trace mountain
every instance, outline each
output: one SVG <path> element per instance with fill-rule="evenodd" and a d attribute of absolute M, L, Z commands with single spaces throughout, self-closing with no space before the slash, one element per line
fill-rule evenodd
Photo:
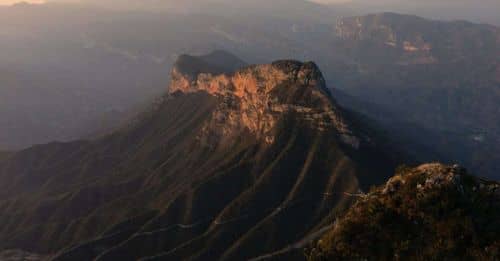
<path fill-rule="evenodd" d="M 478 23 L 490 24 L 500 26 L 500 19 L 497 14 L 500 6 L 497 0 L 487 0 L 481 1 L 481 5 L 477 5 L 472 1 L 468 0 L 446 1 L 423 1 L 417 2 L 409 0 L 380 0 L 376 1 L 362 0 L 353 0 L 351 1 L 340 1 L 331 3 L 331 8 L 338 9 L 346 9 L 351 11 L 352 15 L 363 15 L 367 13 L 382 12 L 393 12 L 416 15 L 430 19 L 449 20 L 466 20 Z"/>
<path fill-rule="evenodd" d="M 68 141 L 85 137 L 98 131 L 112 129 L 138 107 L 160 94 L 168 83 L 168 70 L 181 53 L 201 54 L 220 49 L 234 51 L 252 63 L 266 63 L 289 56 L 287 39 L 276 32 L 289 27 L 290 21 L 284 22 L 286 14 L 276 17 L 261 13 L 258 20 L 253 13 L 263 10 L 248 2 L 249 8 L 235 8 L 236 3 L 225 2 L 223 9 L 217 9 L 217 5 L 190 13 L 140 10 L 116 10 L 86 4 L 53 3 L 38 5 L 23 4 L 10 7 L 0 6 L 0 34 L 2 41 L 0 56 L 0 143 L 0 150 L 17 150 L 52 141 Z M 308 6 L 313 7 L 317 5 L 297 2 L 298 6 L 283 2 L 279 6 L 301 11 Z M 241 10 L 249 11 L 256 10 L 243 16 Z M 68 12 L 72 14 L 71 19 L 67 19 Z M 137 1 L 138 6 L 145 2 Z"/>
<path fill-rule="evenodd" d="M 246 62 L 237 57 L 232 54 L 222 50 L 217 50 L 205 55 L 200 56 L 182 55 L 178 58 L 174 67 L 175 72 L 182 72 L 182 75 L 187 75 L 193 78 L 198 76 L 201 73 L 219 74 L 232 73 L 243 67 L 247 66 Z"/>
<path fill-rule="evenodd" d="M 433 80 L 428 88 L 458 88 L 463 87 L 479 89 L 497 86 L 500 82 L 498 57 L 500 50 L 498 46 L 500 35 L 500 29 L 494 26 L 475 24 L 463 21 L 447 22 L 428 20 L 415 16 L 403 15 L 391 13 L 383 13 L 363 16 L 338 19 L 335 29 L 339 41 L 336 47 L 348 52 L 346 58 L 358 67 L 359 73 L 376 81 L 372 85 L 366 86 L 374 88 L 381 84 L 386 87 L 413 88 Z M 376 77 L 377 73 L 384 74 L 384 78 Z M 458 75 L 450 73 L 459 71 Z M 394 72 L 398 68 L 401 72 Z"/>
<path fill-rule="evenodd" d="M 85 37 L 89 17 L 95 17 L 94 22 L 118 18 L 111 12 L 61 6 L 32 5 L 21 5 L 12 7 L 0 7 L 0 33 L 2 40 L 0 56 L 0 76 L 2 80 L 0 84 L 0 150 L 17 150 L 52 141 L 67 141 L 80 138 L 109 127 L 113 127 L 146 100 L 156 97 L 168 82 L 168 76 L 155 59 L 136 56 L 120 49 L 93 42 Z M 72 13 L 72 18 L 62 22 L 67 13 Z"/>
<path fill-rule="evenodd" d="M 336 98 L 344 107 L 367 115 L 388 131 L 391 138 L 401 134 L 412 137 L 411 143 L 437 150 L 425 161 L 442 161 L 450 164 L 459 163 L 474 172 L 497 180 L 500 141 L 499 110 L 499 27 L 462 21 L 435 21 L 408 15 L 384 13 L 350 17 L 315 14 L 325 6 L 301 1 L 278 1 L 271 7 L 263 1 L 247 1 L 231 3 L 223 1 L 219 5 L 187 12 L 113 10 L 89 5 L 64 4 L 24 5 L 13 7 L 0 7 L 0 33 L 2 40 L 0 63 L 0 150 L 18 150 L 36 144 L 77 139 L 112 130 L 154 97 L 163 91 L 169 80 L 167 72 L 181 53 L 201 54 L 220 49 L 229 51 L 251 64 L 267 63 L 281 59 L 313 60 L 321 67 L 329 87 L 340 90 L 359 102 L 351 103 Z M 293 10 L 304 17 L 291 15 Z M 166 1 L 150 1 L 152 5 Z M 72 19 L 67 19 L 67 13 L 72 13 Z"/>
<path fill-rule="evenodd" d="M 364 16 L 338 19 L 336 29 L 337 38 L 331 48 L 345 56 L 336 58 L 335 67 L 327 67 L 327 74 L 336 78 L 333 85 L 360 101 L 376 105 L 392 113 L 396 120 L 387 119 L 384 114 L 360 104 L 343 104 L 351 109 L 364 113 L 377 120 L 394 135 L 401 131 L 401 121 L 435 134 L 431 135 L 419 135 L 419 131 L 411 131 L 419 143 L 433 146 L 444 157 L 433 159 L 443 161 L 458 161 L 475 172 L 494 178 L 498 178 L 498 168 L 496 164 L 500 139 L 499 111 L 500 91 L 500 29 L 493 26 L 475 24 L 461 21 L 451 22 L 432 21 L 413 16 L 383 13 Z"/>
<path fill-rule="evenodd" d="M 357 260 L 361 259 L 380 260 L 463 260 L 497 260 L 500 255 L 500 240 L 498 232 L 500 228 L 500 184 L 479 179 L 470 175 L 461 167 L 436 164 L 426 164 L 415 168 L 402 167 L 385 185 L 377 188 L 365 195 L 341 218 L 333 226 L 308 252 L 309 260 Z"/>
<path fill-rule="evenodd" d="M 235 69 L 243 63 L 226 53 L 218 52 L 204 57 L 182 56 L 173 68 L 169 93 L 155 103 L 151 109 L 126 126 L 108 135 L 94 140 L 40 145 L 7 155 L 0 162 L 0 250 L 21 249 L 33 255 L 50 255 L 56 260 L 133 260 L 149 257 L 157 259 L 242 260 L 278 250 L 295 241 L 307 238 L 332 222 L 336 215 L 350 206 L 355 199 L 353 195 L 387 179 L 400 157 L 395 151 L 388 150 L 371 129 L 337 105 L 326 86 L 322 73 L 314 63 L 287 60 Z M 223 67 L 221 61 L 235 61 L 231 66 Z"/>

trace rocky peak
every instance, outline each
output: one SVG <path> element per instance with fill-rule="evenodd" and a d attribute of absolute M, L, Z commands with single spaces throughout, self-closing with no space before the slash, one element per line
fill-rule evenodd
<path fill-rule="evenodd" d="M 190 67 L 186 67 L 186 57 L 182 57 L 181 61 L 173 68 L 169 92 L 173 94 L 178 92 L 187 93 L 202 91 L 216 97 L 221 101 L 217 109 L 213 114 L 212 121 L 207 124 L 206 132 L 211 132 L 209 136 L 221 139 L 232 139 L 243 131 L 248 132 L 264 140 L 268 143 L 272 143 L 276 124 L 282 117 L 290 113 L 298 114 L 295 118 L 307 123 L 311 127 L 319 131 L 335 130 L 343 141 L 355 147 L 359 146 L 359 139 L 353 135 L 340 109 L 333 100 L 327 88 L 322 73 L 314 62 L 303 62 L 289 60 L 277 61 L 270 64 L 248 66 L 233 72 L 222 71 L 220 68 L 194 58 L 190 63 Z"/>
<path fill-rule="evenodd" d="M 250 66 L 245 68 L 224 67 L 214 62 L 210 62 L 200 57 L 185 55 L 181 55 L 175 65 L 172 71 L 172 81 L 169 90 L 170 94 L 179 91 L 186 93 L 200 91 L 205 91 L 211 94 L 221 95 L 236 91 L 240 91 L 251 93 L 268 93 L 281 83 L 300 84 L 304 86 L 310 86 L 315 87 L 326 95 L 329 95 L 323 76 L 316 64 L 312 62 L 303 63 L 298 61 L 288 60 L 276 61 L 271 64 Z M 216 79 L 221 83 L 217 85 L 207 85 L 206 83 Z M 243 86 L 239 80 L 246 78 L 256 80 L 253 82 L 244 82 Z M 230 80 L 230 82 L 220 82 L 222 78 Z M 270 84 L 263 84 L 268 80 Z M 241 96 L 241 92 L 236 95 Z"/>
<path fill-rule="evenodd" d="M 428 190 L 442 187 L 443 186 L 455 185 L 459 186 L 462 174 L 464 174 L 465 170 L 458 166 L 449 166 L 438 163 L 427 163 L 419 166 L 413 169 L 410 176 L 419 176 L 422 181 L 416 186 L 420 190 Z M 401 175 L 394 175 L 386 184 L 383 190 L 383 194 L 388 194 L 395 193 L 396 191 L 407 183 L 408 177 Z"/>
<path fill-rule="evenodd" d="M 401 174 L 396 175 L 389 180 L 382 191 L 385 194 L 391 194 L 397 192 L 402 187 L 413 181 L 418 180 L 415 187 L 419 193 L 426 193 L 444 188 L 452 188 L 458 190 L 463 194 L 467 190 L 474 192 L 481 190 L 490 193 L 497 193 L 499 196 L 500 188 L 500 184 L 493 182 L 488 182 L 468 175 L 466 170 L 458 165 L 451 166 L 438 163 L 428 163 L 406 171 Z"/>
<path fill-rule="evenodd" d="M 200 56 L 193 56 L 184 54 L 179 56 L 174 66 L 174 72 L 181 74 L 187 77 L 194 78 L 201 73 L 219 74 L 226 73 L 231 73 L 247 65 L 245 62 L 230 53 L 221 50 L 217 50 L 210 53 L 206 55 Z"/>

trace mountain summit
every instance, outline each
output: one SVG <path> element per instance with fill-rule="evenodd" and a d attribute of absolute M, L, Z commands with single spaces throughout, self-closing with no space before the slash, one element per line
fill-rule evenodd
<path fill-rule="evenodd" d="M 290 60 L 277 61 L 271 64 L 250 66 L 237 70 L 222 70 L 217 66 L 213 66 L 202 59 L 190 58 L 184 56 L 177 62 L 172 71 L 172 79 L 169 91 L 172 95 L 180 91 L 184 94 L 203 91 L 224 101 L 218 105 L 209 124 L 216 133 L 207 133 L 205 137 L 217 137 L 232 140 L 243 131 L 253 134 L 269 143 L 273 143 L 276 132 L 276 127 L 280 119 L 286 115 L 293 114 L 305 124 L 314 129 L 323 132 L 329 129 L 334 129 L 342 141 L 358 148 L 361 139 L 355 136 L 343 116 L 342 111 L 334 102 L 317 65 L 311 62 L 304 63 Z"/>
<path fill-rule="evenodd" d="M 395 167 L 391 152 L 380 147 L 381 142 L 353 117 L 336 104 L 327 89 L 321 72 L 313 62 L 278 61 L 271 64 L 247 66 L 223 53 L 201 57 L 183 55 L 173 68 L 169 93 L 131 124 L 111 134 L 92 141 L 80 141 L 42 145 L 4 156 L 0 163 L 0 184 L 6 184 L 0 194 L 0 249 L 17 249 L 51 256 L 56 260 L 135 260 L 143 258 L 166 260 L 243 260 L 276 251 L 299 240 L 310 240 L 356 200 L 356 194 L 384 181 Z M 222 59 L 233 63 L 216 63 Z"/>

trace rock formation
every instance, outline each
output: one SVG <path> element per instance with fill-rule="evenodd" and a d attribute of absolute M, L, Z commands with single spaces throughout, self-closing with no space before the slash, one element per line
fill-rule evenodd
<path fill-rule="evenodd" d="M 227 141 L 233 139 L 242 132 L 248 132 L 272 145 L 275 134 L 276 125 L 283 116 L 293 114 L 311 127 L 321 131 L 328 129 L 335 129 L 343 141 L 356 148 L 360 145 L 360 139 L 354 135 L 345 119 L 343 118 L 341 109 L 333 101 L 321 72 L 313 62 L 304 63 L 293 61 L 278 61 L 271 64 L 250 66 L 239 70 L 233 73 L 213 73 L 213 69 L 204 72 L 199 63 L 193 60 L 189 70 L 183 69 L 179 65 L 174 67 L 169 91 L 172 95 L 177 92 L 188 93 L 203 91 L 222 100 L 212 117 L 205 127 L 205 131 L 202 135 L 203 139 Z M 199 69 L 192 68 L 200 65 Z M 184 63 L 182 67 L 187 67 Z"/>

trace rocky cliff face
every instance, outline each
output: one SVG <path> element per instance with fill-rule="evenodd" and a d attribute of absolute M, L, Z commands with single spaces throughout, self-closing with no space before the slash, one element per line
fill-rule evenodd
<path fill-rule="evenodd" d="M 243 132 L 247 132 L 270 144 L 274 141 L 276 127 L 280 120 L 287 115 L 293 114 L 305 124 L 319 131 L 325 131 L 329 129 L 335 129 L 343 141 L 355 147 L 359 147 L 360 139 L 354 135 L 347 122 L 342 116 L 340 108 L 335 104 L 326 86 L 322 74 L 316 65 L 312 62 L 304 63 L 293 61 L 278 61 L 271 64 L 251 66 L 239 70 L 233 73 L 213 73 L 212 71 L 204 72 L 202 68 L 192 69 L 201 63 L 193 63 L 188 71 L 186 65 L 174 67 L 169 91 L 172 95 L 178 92 L 189 93 L 201 91 L 206 92 L 222 100 L 200 137 L 208 142 L 233 140 Z"/>
<path fill-rule="evenodd" d="M 481 25 L 460 21 L 444 24 L 443 22 L 428 20 L 415 16 L 402 15 L 391 13 L 382 13 L 364 16 L 341 18 L 336 21 L 335 34 L 349 49 L 358 47 L 366 49 L 351 54 L 362 60 L 366 58 L 361 64 L 369 63 L 387 66 L 389 64 L 404 66 L 431 65 L 436 64 L 447 65 L 454 64 L 464 64 L 472 61 L 484 63 L 493 70 L 484 72 L 484 76 L 490 76 L 489 80 L 493 81 L 494 67 L 500 53 L 500 29 L 493 26 Z M 378 54 L 384 54 L 378 58 L 382 61 L 369 61 Z M 455 65 L 454 70 L 459 68 Z M 371 45 L 369 49 L 366 48 Z"/>

